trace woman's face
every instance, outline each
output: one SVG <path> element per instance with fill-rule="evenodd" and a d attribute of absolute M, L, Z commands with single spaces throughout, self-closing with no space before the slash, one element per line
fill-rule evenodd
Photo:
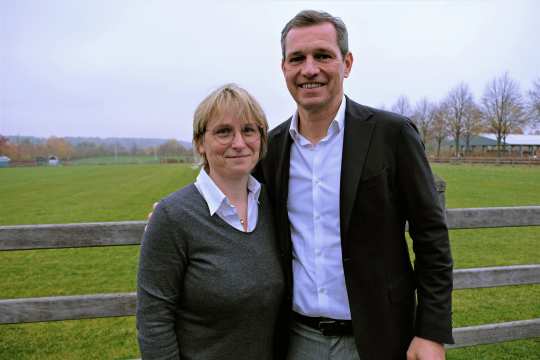
<path fill-rule="evenodd" d="M 220 178 L 227 180 L 240 178 L 248 176 L 251 172 L 259 159 L 261 139 L 260 138 L 260 131 L 255 122 L 250 122 L 246 120 L 242 120 L 233 112 L 225 112 L 209 121 L 206 127 L 206 131 L 201 142 L 198 146 L 198 151 L 201 155 L 205 155 L 208 162 L 210 176 L 215 179 Z"/>

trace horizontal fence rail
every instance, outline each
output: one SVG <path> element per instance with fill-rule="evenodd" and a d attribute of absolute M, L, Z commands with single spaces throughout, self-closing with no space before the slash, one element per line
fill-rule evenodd
<path fill-rule="evenodd" d="M 477 208 L 447 209 L 447 224 L 450 229 L 465 229 L 486 228 L 509 227 L 532 226 L 540 226 L 540 206 L 520 206 L 516 207 L 501 207 Z"/>
<path fill-rule="evenodd" d="M 88 223 L 38 225 L 0 226 L 0 250 L 19 250 L 65 248 L 130 245 L 139 245 L 146 221 L 127 221 L 122 222 Z M 467 229 L 524 226 L 540 226 L 540 206 L 525 206 L 519 207 L 470 208 L 466 209 L 447 209 L 447 221 L 449 229 Z"/>
<path fill-rule="evenodd" d="M 522 265 L 510 266 L 458 269 L 453 271 L 453 285 L 454 289 L 463 289 L 482 288 L 515 285 L 540 284 L 540 265 L 535 264 L 531 265 Z"/>
<path fill-rule="evenodd" d="M 135 314 L 136 294 L 132 293 L 98 294 L 92 295 L 63 296 L 30 298 L 0 300 L 0 324 L 8 324 L 38 322 L 44 322 L 66 320 L 74 320 L 107 317 L 131 316 Z"/>
<path fill-rule="evenodd" d="M 134 315 L 136 299 L 135 293 L 118 293 L 114 294 L 105 294 L 70 296 L 64 296 L 0 300 L 0 324 L 6 324 L 66 320 L 72 320 L 88 318 L 113 317 Z M 492 286 L 534 284 L 540 284 L 540 265 L 523 265 L 515 266 L 464 269 L 454 270 L 454 289 L 463 289 L 482 288 Z"/>
<path fill-rule="evenodd" d="M 120 294 L 111 294 L 55 297 L 4 300 L 0 300 L 0 324 L 11 324 L 15 323 L 83 319 L 105 317 L 127 316 L 134 315 L 136 302 L 136 293 L 122 293 Z M 456 348 L 536 337 L 540 337 L 540 318 L 535 319 L 466 327 L 453 329 L 453 334 L 455 341 L 455 345 L 448 345 L 447 348 Z"/>
<path fill-rule="evenodd" d="M 67 224 L 33 225 L 0 226 L 0 250 L 20 250 L 41 249 L 64 248 L 91 247 L 102 246 L 135 245 L 140 244 L 146 221 L 127 221 L 125 222 L 85 223 Z"/>
<path fill-rule="evenodd" d="M 489 344 L 514 340 L 519 339 L 526 339 L 540 336 L 540 318 L 484 325 L 465 327 L 453 329 L 453 333 L 455 344 L 445 346 L 448 348 L 458 348 L 477 345 Z"/>

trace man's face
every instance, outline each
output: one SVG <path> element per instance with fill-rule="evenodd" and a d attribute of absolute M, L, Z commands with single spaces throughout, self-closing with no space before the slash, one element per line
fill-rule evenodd
<path fill-rule="evenodd" d="M 287 35 L 285 41 L 285 58 L 282 62 L 282 69 L 289 91 L 301 110 L 316 111 L 329 106 L 337 106 L 340 102 L 343 95 L 343 79 L 348 76 L 352 66 L 353 58 L 350 52 L 343 57 L 338 46 L 336 30 L 330 22 L 306 27 L 292 28 Z"/>

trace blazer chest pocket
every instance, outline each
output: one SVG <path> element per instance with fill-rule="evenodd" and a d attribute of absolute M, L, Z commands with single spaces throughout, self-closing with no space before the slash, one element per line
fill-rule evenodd
<path fill-rule="evenodd" d="M 378 185 L 383 181 L 384 181 L 387 175 L 387 168 L 383 168 L 383 169 L 379 171 L 374 174 L 371 174 L 361 179 L 360 180 L 360 188 L 362 189 L 366 189 L 374 187 Z"/>
<path fill-rule="evenodd" d="M 392 192 L 387 168 L 385 168 L 375 174 L 360 180 L 358 194 L 357 203 L 361 205 L 362 211 L 367 213 L 384 215 L 384 213 L 388 208 L 392 196 Z"/>

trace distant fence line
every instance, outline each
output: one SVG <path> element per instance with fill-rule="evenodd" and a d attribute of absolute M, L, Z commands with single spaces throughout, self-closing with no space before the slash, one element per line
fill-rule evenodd
<path fill-rule="evenodd" d="M 438 163 L 461 164 L 474 164 L 497 165 L 540 165 L 540 157 L 536 158 L 536 159 L 532 157 L 528 158 L 522 158 L 508 157 L 494 158 L 472 157 L 464 157 L 460 158 L 450 157 L 438 157 L 430 156 L 428 160 L 432 163 Z"/>
<path fill-rule="evenodd" d="M 139 245 L 146 222 L 142 221 L 41 225 L 0 226 L 0 251 L 108 246 Z M 136 293 L 100 294 L 12 299 L 0 300 L 0 324 L 9 324 L 108 317 L 133 316 L 135 311 Z M 509 207 L 454 209 L 447 209 L 447 224 L 450 229 L 469 229 L 540 225 L 540 206 L 523 206 L 521 207 Z M 462 269 L 454 270 L 454 289 L 463 289 L 530 284 L 540 284 L 540 264 Z M 448 347 L 454 348 L 536 337 L 540 336 L 540 318 L 525 320 L 457 328 L 453 330 L 456 344 Z"/>

